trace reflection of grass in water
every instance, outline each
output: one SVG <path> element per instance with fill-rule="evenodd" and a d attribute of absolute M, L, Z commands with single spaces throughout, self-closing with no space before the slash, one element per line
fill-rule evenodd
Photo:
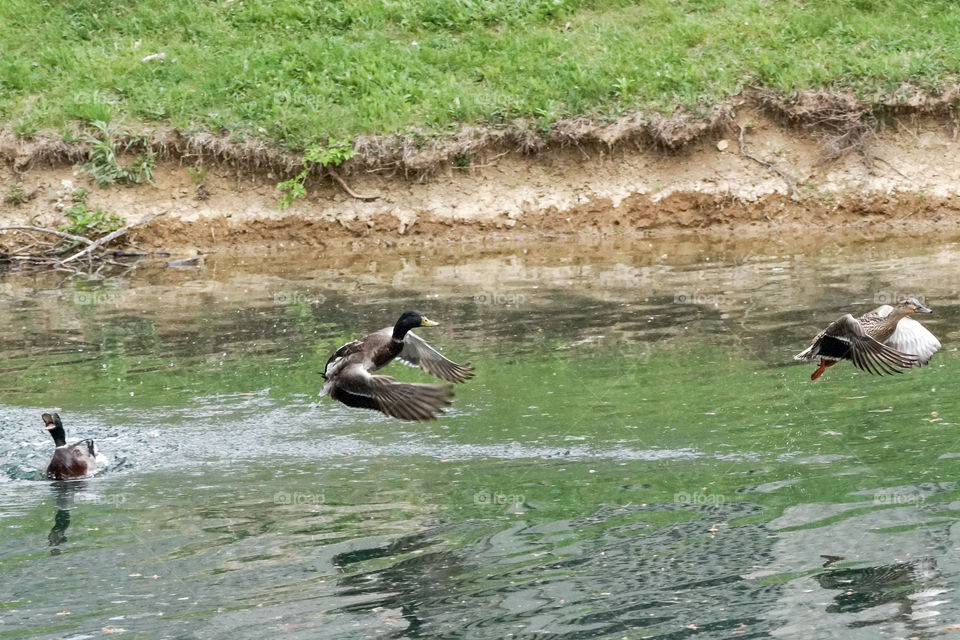
<path fill-rule="evenodd" d="M 625 374 L 618 384 L 626 390 L 610 402 L 633 408 L 613 410 L 611 419 L 592 420 L 598 404 L 577 413 L 577 406 L 590 393 L 576 394 L 577 380 L 592 379 L 602 388 L 604 362 L 578 358 L 576 376 L 558 371 L 550 390 L 570 392 L 551 413 L 587 436 L 586 445 L 598 449 L 621 442 L 633 447 L 695 448 L 707 454 L 732 454 L 731 460 L 719 460 L 713 455 L 694 460 L 656 462 L 628 461 L 626 473 L 652 486 L 647 490 L 623 490 L 621 476 L 607 482 L 612 467 L 608 461 L 570 461 L 562 475 L 541 464 L 529 472 L 501 474 L 493 464 L 472 483 L 512 491 L 520 478 L 543 482 L 523 482 L 521 493 L 549 517 L 582 510 L 575 497 L 580 493 L 607 504 L 671 502 L 677 492 L 758 502 L 768 508 L 763 514 L 749 516 L 742 524 L 775 518 L 790 504 L 868 501 L 872 497 L 851 495 L 884 487 L 894 478 L 902 486 L 952 477 L 958 468 L 956 460 L 937 460 L 940 453 L 960 446 L 949 429 L 927 421 L 933 410 L 945 417 L 955 405 L 950 396 L 930 393 L 930 388 L 939 385 L 952 364 L 881 379 L 839 367 L 830 383 L 809 384 L 807 368 L 766 369 L 717 348 L 692 347 L 652 355 L 644 367 Z M 742 488 L 782 481 L 796 482 L 767 493 L 741 493 Z M 845 458 L 831 463 L 802 460 L 817 455 L 839 455 Z M 888 406 L 893 397 L 895 406 L 892 412 L 869 413 Z M 542 420 L 544 427 L 558 426 L 554 417 Z M 713 363 L 705 369 L 696 365 L 701 360 Z M 947 500 L 953 491 L 930 500 Z M 536 510 L 526 517 L 541 518 Z M 495 398 L 498 390 L 486 389 Z"/>
<path fill-rule="evenodd" d="M 957 518 L 949 519 L 944 519 L 940 518 L 920 523 L 916 523 L 896 526 L 872 529 L 872 533 L 889 533 L 889 534 L 906 532 L 927 527 L 933 527 L 953 523 Z M 937 512 L 936 516 L 942 516 L 943 512 Z"/>
<path fill-rule="evenodd" d="M 37 635 L 45 633 L 52 633 L 76 629 L 76 625 L 49 625 L 51 626 L 31 628 L 29 633 L 32 635 Z M 0 632 L 0 638 L 15 637 L 23 637 L 23 630 L 15 630 L 13 631 L 6 631 Z"/>

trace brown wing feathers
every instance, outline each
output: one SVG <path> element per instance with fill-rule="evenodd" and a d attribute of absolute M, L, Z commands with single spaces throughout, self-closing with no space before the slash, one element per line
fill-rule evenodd
<path fill-rule="evenodd" d="M 919 365 L 917 357 L 899 351 L 879 342 L 867 334 L 860 323 L 850 315 L 846 315 L 831 324 L 818 337 L 810 351 L 810 357 L 824 357 L 828 359 L 846 359 L 862 370 L 878 375 L 901 373 L 900 369 L 908 369 Z"/>
<path fill-rule="evenodd" d="M 456 383 L 460 383 L 474 377 L 473 369 L 469 363 L 461 365 L 446 358 L 432 347 L 424 340 L 410 331 L 405 337 L 403 349 L 398 357 L 402 360 L 412 365 L 420 368 L 427 373 L 441 379 Z"/>
<path fill-rule="evenodd" d="M 444 385 L 439 385 L 412 383 L 402 383 L 389 376 L 372 376 L 371 387 L 374 399 L 385 414 L 398 418 L 412 420 L 429 420 L 434 418 L 443 408 L 451 403 L 453 395 L 451 387 Z"/>
<path fill-rule="evenodd" d="M 349 406 L 377 410 L 397 418 L 411 420 L 428 420 L 436 418 L 452 400 L 452 388 L 446 385 L 407 383 L 399 382 L 391 376 L 379 375 L 371 375 L 361 364 L 357 363 L 341 369 L 336 375 L 336 384 L 331 385 L 329 393 L 332 398 Z"/>

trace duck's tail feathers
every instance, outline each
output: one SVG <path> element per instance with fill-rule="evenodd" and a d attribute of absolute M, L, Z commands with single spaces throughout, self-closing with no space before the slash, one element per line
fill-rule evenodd
<path fill-rule="evenodd" d="M 814 358 L 814 345 L 808 346 L 808 348 L 794 356 L 794 360 L 809 360 Z"/>

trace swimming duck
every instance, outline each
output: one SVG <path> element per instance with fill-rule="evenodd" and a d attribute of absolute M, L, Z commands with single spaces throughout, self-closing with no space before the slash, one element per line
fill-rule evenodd
<path fill-rule="evenodd" d="M 857 318 L 847 314 L 838 319 L 817 335 L 810 347 L 795 356 L 797 360 L 819 360 L 819 367 L 811 376 L 811 380 L 816 380 L 827 368 L 842 360 L 851 360 L 856 367 L 868 372 L 882 375 L 886 373 L 902 373 L 898 369 L 907 369 L 926 365 L 941 345 L 938 339 L 918 322 L 907 316 L 918 313 L 933 313 L 915 298 L 907 298 L 895 306 L 883 305 Z"/>
<path fill-rule="evenodd" d="M 348 406 L 376 410 L 397 418 L 411 420 L 429 420 L 435 418 L 452 399 L 452 387 L 448 385 L 403 383 L 389 376 L 370 374 L 397 358 L 434 376 L 450 382 L 460 383 L 474 376 L 470 364 L 460 365 L 444 357 L 410 329 L 438 325 L 417 311 L 405 311 L 393 327 L 388 327 L 341 346 L 329 359 L 322 374 L 325 380 L 321 393 Z"/>
<path fill-rule="evenodd" d="M 43 413 L 42 418 L 46 428 L 50 433 L 54 440 L 56 448 L 46 470 L 46 477 L 50 479 L 61 480 L 80 478 L 94 474 L 104 463 L 103 457 L 98 453 L 93 439 L 82 440 L 71 445 L 66 444 L 64 427 L 58 414 Z"/>

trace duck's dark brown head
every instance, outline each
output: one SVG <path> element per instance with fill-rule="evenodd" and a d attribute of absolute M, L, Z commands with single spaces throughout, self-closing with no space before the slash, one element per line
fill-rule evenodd
<path fill-rule="evenodd" d="M 394 327 L 393 338 L 398 340 L 402 340 L 408 331 L 417 327 L 432 326 L 437 326 L 438 323 L 430 320 L 418 311 L 408 310 L 401 315 Z"/>
<path fill-rule="evenodd" d="M 918 313 L 932 313 L 932 310 L 925 306 L 915 298 L 906 298 L 897 305 L 898 309 L 905 315 L 908 315 Z"/>
<path fill-rule="evenodd" d="M 42 418 L 46 428 L 50 433 L 54 440 L 57 447 L 63 446 L 66 444 L 65 435 L 65 431 L 58 413 L 43 413 Z"/>

